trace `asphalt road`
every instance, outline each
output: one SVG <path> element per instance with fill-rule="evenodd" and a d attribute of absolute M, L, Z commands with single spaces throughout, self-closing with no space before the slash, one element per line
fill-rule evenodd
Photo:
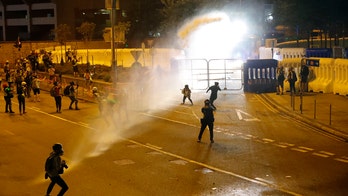
<path fill-rule="evenodd" d="M 194 105 L 180 105 L 181 95 L 152 103 L 147 108 L 140 98 L 129 103 L 127 113 L 121 108 L 113 115 L 99 116 L 97 104 L 80 101 L 80 111 L 68 110 L 68 98 L 63 98 L 63 113 L 55 113 L 53 98 L 46 94 L 42 95 L 42 101 L 35 103 L 27 100 L 27 114 L 19 116 L 16 102 L 14 104 L 15 114 L 0 113 L 1 124 L 0 139 L 0 195 L 44 195 L 50 181 L 44 179 L 44 162 L 51 150 L 51 146 L 56 142 L 62 143 L 65 151 L 64 158 L 70 166 L 62 176 L 70 187 L 66 195 L 346 195 L 348 188 L 346 184 L 348 177 L 348 144 L 331 137 L 279 113 L 271 107 L 256 94 L 230 93 L 222 92 L 216 102 L 215 143 L 210 145 L 207 129 L 200 144 L 196 142 L 198 136 L 201 103 L 207 95 L 203 92 L 193 93 Z M 59 188 L 55 187 L 53 195 L 57 194 Z M 0 107 L 4 107 L 2 101 Z"/>

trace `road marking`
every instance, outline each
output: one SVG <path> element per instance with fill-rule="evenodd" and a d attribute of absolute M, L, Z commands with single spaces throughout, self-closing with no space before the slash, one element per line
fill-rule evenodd
<path fill-rule="evenodd" d="M 147 143 L 145 144 L 147 145 L 157 149 L 162 149 L 162 147 L 157 146 Z"/>
<path fill-rule="evenodd" d="M 348 158 L 343 157 L 341 158 L 335 158 L 334 160 L 346 163 L 348 163 Z"/>
<path fill-rule="evenodd" d="M 185 125 L 197 128 L 201 128 L 195 125 L 179 121 L 166 118 L 150 114 L 146 113 L 140 113 L 143 115 L 152 117 L 168 121 L 176 123 Z"/>
<path fill-rule="evenodd" d="M 236 112 L 239 119 L 239 120 L 250 121 L 262 121 L 245 112 L 239 109 L 235 109 Z M 243 118 L 243 115 L 247 116 L 248 117 L 250 118 Z"/>
<path fill-rule="evenodd" d="M 255 96 L 258 101 L 260 102 L 267 108 L 271 111 L 275 113 L 278 113 L 278 111 L 272 106 L 263 99 L 260 97 L 261 96 L 256 94 Z"/>
<path fill-rule="evenodd" d="M 6 135 L 4 136 L 9 135 L 13 136 L 16 135 L 12 132 L 8 130 L 4 130 L 3 134 L 2 132 L 0 132 L 1 134 L 0 135 Z"/>
<path fill-rule="evenodd" d="M 199 165 L 206 168 L 210 169 L 210 170 L 222 173 L 236 177 L 250 182 L 269 187 L 295 196 L 300 196 L 302 195 L 285 189 L 275 184 L 271 183 L 264 182 L 259 180 L 250 178 L 239 174 L 222 169 L 203 163 L 195 161 L 191 159 L 175 154 L 159 149 L 141 143 L 130 139 L 125 139 L 126 141 L 143 146 L 143 147 L 151 149 L 155 151 L 157 151 L 169 156 L 186 161 L 193 164 Z"/>

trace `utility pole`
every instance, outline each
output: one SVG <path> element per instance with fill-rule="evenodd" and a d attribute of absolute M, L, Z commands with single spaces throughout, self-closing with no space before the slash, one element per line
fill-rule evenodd
<path fill-rule="evenodd" d="M 116 11 L 116 1 L 118 0 L 112 0 L 111 17 L 111 53 L 112 55 L 111 62 L 112 78 L 113 88 L 116 88 L 117 80 L 117 62 L 115 48 L 116 50 L 115 41 L 115 29 Z"/>

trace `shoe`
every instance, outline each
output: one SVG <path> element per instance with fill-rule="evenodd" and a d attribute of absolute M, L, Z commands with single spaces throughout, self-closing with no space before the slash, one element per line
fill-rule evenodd
<path fill-rule="evenodd" d="M 73 108 L 71 107 L 69 107 L 69 110 L 73 110 Z"/>
<path fill-rule="evenodd" d="M 211 140 L 211 143 L 214 143 L 214 140 Z"/>
<path fill-rule="evenodd" d="M 8 113 L 16 113 L 12 111 L 11 111 Z"/>
<path fill-rule="evenodd" d="M 75 108 L 75 110 L 81 110 L 79 108 Z"/>
<path fill-rule="evenodd" d="M 199 143 L 202 141 L 199 139 L 196 141 Z"/>
<path fill-rule="evenodd" d="M 9 111 L 5 111 L 5 113 L 9 113 Z"/>

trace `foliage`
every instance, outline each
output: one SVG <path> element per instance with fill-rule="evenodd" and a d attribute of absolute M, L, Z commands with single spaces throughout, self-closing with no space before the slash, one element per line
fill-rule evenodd
<path fill-rule="evenodd" d="M 305 37 L 310 32 L 314 29 L 318 29 L 325 30 L 331 32 L 337 32 L 337 23 L 342 27 L 344 23 L 348 22 L 348 19 L 345 14 L 346 5 L 345 0 L 334 0 L 329 2 L 325 0 L 274 0 L 275 9 L 274 16 L 275 22 L 274 26 L 280 25 L 284 25 L 290 27 L 294 31 L 299 30 L 300 36 Z"/>
<path fill-rule="evenodd" d="M 80 26 L 75 29 L 82 35 L 84 40 L 87 41 L 93 40 L 92 39 L 93 35 L 96 25 L 95 23 L 85 22 L 83 22 Z"/>
<path fill-rule="evenodd" d="M 52 30 L 55 34 L 55 40 L 61 44 L 62 45 L 66 44 L 65 43 L 70 37 L 72 35 L 71 30 L 69 25 L 65 24 L 59 24 L 57 28 L 53 30 Z"/>

